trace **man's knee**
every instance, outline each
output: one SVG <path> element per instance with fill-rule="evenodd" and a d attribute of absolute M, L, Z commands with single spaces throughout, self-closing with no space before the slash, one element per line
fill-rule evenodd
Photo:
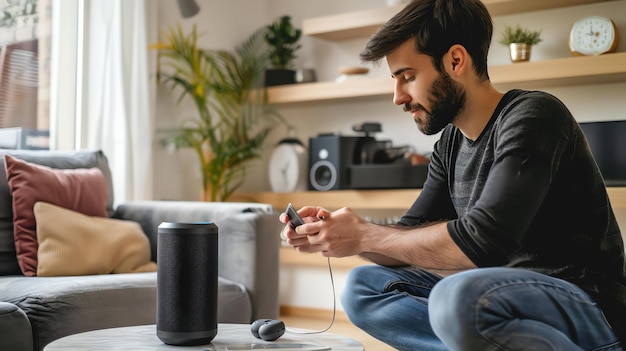
<path fill-rule="evenodd" d="M 345 286 L 340 295 L 340 301 L 345 311 L 349 316 L 361 310 L 361 306 L 359 306 L 359 302 L 363 300 L 359 298 L 364 295 L 368 290 L 365 286 L 366 281 L 365 278 L 369 275 L 370 267 L 368 266 L 361 266 L 353 269 L 347 276 Z"/>
<path fill-rule="evenodd" d="M 489 308 L 494 302 L 486 299 L 486 294 L 495 288 L 506 284 L 507 279 L 512 278 L 516 272 L 523 272 L 516 269 L 498 267 L 473 269 L 452 275 L 441 280 L 432 290 L 429 303 L 429 316 L 432 327 L 436 334 L 450 347 L 464 340 L 467 344 L 467 340 L 474 340 L 479 334 L 476 323 L 478 314 L 484 315 L 485 308 Z"/>
<path fill-rule="evenodd" d="M 473 270 L 452 275 L 443 279 L 433 288 L 429 301 L 429 316 L 431 325 L 436 334 L 444 341 L 448 341 L 452 339 L 460 340 L 476 332 L 474 325 L 475 315 L 475 307 L 482 293 L 483 281 L 480 277 L 482 272 L 479 270 Z"/>

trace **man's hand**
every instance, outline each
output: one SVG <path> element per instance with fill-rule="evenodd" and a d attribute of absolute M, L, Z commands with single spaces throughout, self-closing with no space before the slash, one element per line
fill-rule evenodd
<path fill-rule="evenodd" d="M 294 229 L 288 223 L 287 215 L 281 213 L 279 220 L 286 225 L 282 233 L 284 239 L 299 252 L 320 252 L 327 257 L 345 257 L 357 255 L 362 252 L 362 239 L 368 231 L 369 222 L 356 214 L 349 208 L 343 208 L 333 212 L 320 207 L 304 207 L 297 212 L 303 219 L 305 223 Z"/>
<path fill-rule="evenodd" d="M 300 252 L 317 252 L 321 251 L 313 247 L 309 241 L 309 235 L 313 234 L 317 234 L 317 232 L 310 232 L 311 228 L 307 228 L 307 230 L 300 229 L 298 233 L 289 223 L 289 218 L 285 213 L 281 213 L 279 217 L 279 222 L 286 224 L 281 233 L 281 237 L 291 246 Z M 297 211 L 298 213 L 305 223 L 305 225 L 298 226 L 300 227 L 307 226 L 329 217 L 331 212 L 321 207 L 315 207 L 307 206 Z"/>

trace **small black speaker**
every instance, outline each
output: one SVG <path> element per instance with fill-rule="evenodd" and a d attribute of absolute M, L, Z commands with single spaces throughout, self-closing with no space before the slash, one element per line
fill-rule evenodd
<path fill-rule="evenodd" d="M 217 333 L 218 228 L 215 224 L 207 222 L 197 223 L 183 223 L 163 222 L 158 226 L 157 253 L 157 337 L 166 344 L 180 346 L 204 345 L 210 343 Z"/>
<path fill-rule="evenodd" d="M 367 139 L 365 137 L 353 136 L 329 135 L 320 135 L 309 140 L 309 189 L 314 190 L 323 191 L 343 189 L 349 189 L 348 165 L 361 163 L 358 145 Z"/>

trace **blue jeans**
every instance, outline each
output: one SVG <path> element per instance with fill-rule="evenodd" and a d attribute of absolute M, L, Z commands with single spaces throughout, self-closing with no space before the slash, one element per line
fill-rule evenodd
<path fill-rule="evenodd" d="M 593 300 L 578 287 L 565 281 L 527 270 L 511 268 L 481 268 L 458 273 L 444 278 L 417 268 L 392 268 L 374 265 L 357 267 L 350 273 L 341 297 L 342 305 L 351 322 L 376 338 L 399 350 L 422 351 L 457 350 L 479 351 L 500 350 L 552 350 L 575 351 L 579 350 L 610 351 L 622 350 L 620 344 L 602 312 Z"/>

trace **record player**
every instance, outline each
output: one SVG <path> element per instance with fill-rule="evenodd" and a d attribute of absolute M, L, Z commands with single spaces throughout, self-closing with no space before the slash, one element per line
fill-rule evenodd
<path fill-rule="evenodd" d="M 411 147 L 404 146 L 396 147 L 388 140 L 378 140 L 372 135 L 382 130 L 380 123 L 365 123 L 353 127 L 353 131 L 360 134 L 351 136 L 332 134 L 322 134 L 309 139 L 309 189 L 321 191 L 344 189 L 379 189 L 418 188 L 422 187 L 426 179 L 428 164 L 429 160 L 425 157 L 416 157 L 419 161 L 415 163 L 416 156 Z"/>

